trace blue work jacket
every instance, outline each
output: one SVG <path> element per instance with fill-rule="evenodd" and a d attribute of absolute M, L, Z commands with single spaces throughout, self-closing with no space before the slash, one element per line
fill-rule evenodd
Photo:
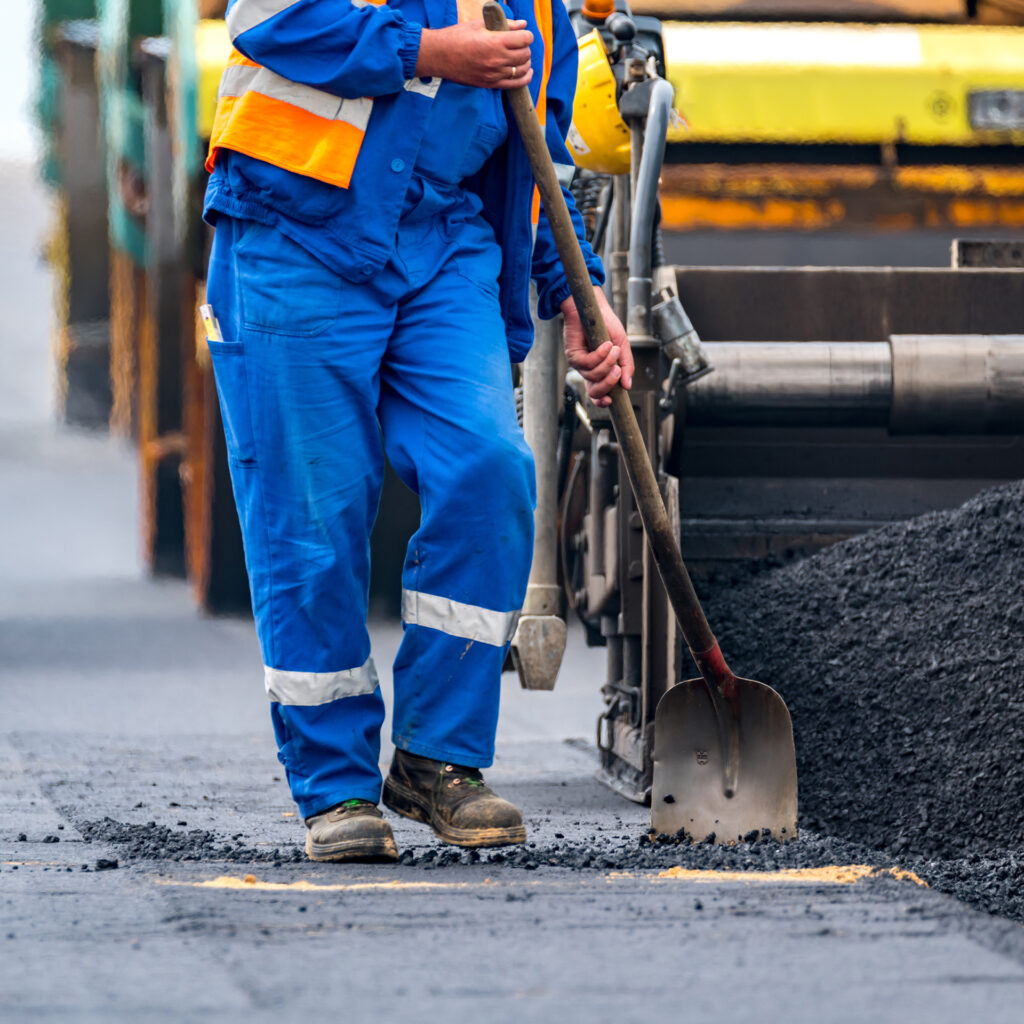
<path fill-rule="evenodd" d="M 375 102 L 348 189 L 279 168 L 233 151 L 220 153 L 207 190 L 205 218 L 214 224 L 218 213 L 270 224 L 289 235 L 289 224 L 318 227 L 316 232 L 303 231 L 301 243 L 335 271 L 352 281 L 369 280 L 384 266 L 392 252 L 399 218 L 436 90 L 413 75 L 422 27 L 438 28 L 457 23 L 457 0 L 422 0 L 427 26 L 418 25 L 390 6 L 357 6 L 348 0 L 298 0 L 249 28 L 246 19 L 234 19 L 243 29 L 234 36 L 234 45 L 246 57 L 291 81 L 349 99 L 371 95 Z M 531 219 L 533 181 L 526 150 L 511 116 L 507 138 L 479 172 L 464 181 L 464 186 L 478 194 L 503 255 L 499 295 L 512 362 L 525 358 L 534 337 L 529 307 L 529 281 L 536 280 L 541 318 L 551 319 L 570 292 L 543 209 L 534 235 Z M 552 3 L 552 51 L 546 93 L 546 139 L 555 164 L 571 170 L 572 162 L 564 142 L 571 120 L 577 69 L 577 42 L 561 0 L 540 0 Z M 544 68 L 543 43 L 531 0 L 512 0 L 505 10 L 510 18 L 524 19 L 533 33 L 531 94 L 537 102 Z M 584 239 L 583 223 L 567 190 L 563 188 L 593 281 L 604 283 L 602 264 Z M 229 28 L 235 7 L 269 4 L 269 0 L 230 0 L 228 11 Z"/>

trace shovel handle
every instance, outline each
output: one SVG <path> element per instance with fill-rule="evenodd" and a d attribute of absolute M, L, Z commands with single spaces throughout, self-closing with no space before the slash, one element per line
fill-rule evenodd
<path fill-rule="evenodd" d="M 611 392 L 611 418 L 646 534 L 673 609 L 694 660 L 706 682 L 727 691 L 735 677 L 729 669 L 707 621 L 682 558 L 629 395 L 618 383 Z M 588 348 L 592 351 L 610 339 L 538 117 L 527 85 L 505 91 L 525 148 L 579 316 Z M 488 0 L 482 8 L 486 27 L 492 31 L 508 31 L 504 10 L 495 0 Z"/>

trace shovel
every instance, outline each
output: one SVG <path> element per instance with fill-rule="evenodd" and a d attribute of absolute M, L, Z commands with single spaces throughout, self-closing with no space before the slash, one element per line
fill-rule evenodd
<path fill-rule="evenodd" d="M 617 384 L 611 393 L 611 419 L 650 547 L 687 645 L 702 676 L 674 684 L 661 699 L 656 710 L 652 798 L 652 827 L 656 832 L 724 844 L 771 836 L 781 841 L 796 838 L 797 787 L 794 745 L 789 711 L 777 692 L 763 683 L 735 676 L 727 665 L 704 614 L 683 561 L 628 393 Z M 593 351 L 609 338 L 528 88 L 524 86 L 506 91 L 582 323 L 588 348 Z M 485 24 L 491 31 L 507 31 L 506 16 L 498 3 L 490 0 L 482 7 Z"/>

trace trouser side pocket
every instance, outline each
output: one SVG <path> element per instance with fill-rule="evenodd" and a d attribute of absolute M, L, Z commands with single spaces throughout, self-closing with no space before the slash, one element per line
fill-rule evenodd
<path fill-rule="evenodd" d="M 253 432 L 249 390 L 243 343 L 238 341 L 226 342 L 210 342 L 209 348 L 213 365 L 229 459 L 232 463 L 241 464 L 254 463 L 256 458 L 255 441 Z"/>

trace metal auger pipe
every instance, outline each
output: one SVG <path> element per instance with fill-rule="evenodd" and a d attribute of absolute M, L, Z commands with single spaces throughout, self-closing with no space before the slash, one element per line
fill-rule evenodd
<path fill-rule="evenodd" d="M 664 79 L 654 79 L 650 93 L 643 148 L 633 201 L 629 256 L 628 303 L 626 329 L 630 339 L 647 339 L 652 337 L 651 306 L 652 284 L 652 234 L 657 211 L 658 185 L 663 163 L 669 121 L 674 101 L 674 91 L 672 85 Z"/>

